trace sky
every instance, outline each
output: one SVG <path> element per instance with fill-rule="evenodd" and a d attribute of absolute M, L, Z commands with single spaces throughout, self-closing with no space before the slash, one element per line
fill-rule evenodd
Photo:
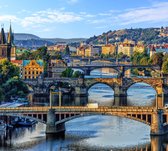
<path fill-rule="evenodd" d="M 140 28 L 168 26 L 168 0 L 0 0 L 0 23 L 4 28 L 6 32 L 8 32 L 10 23 L 11 22 L 14 33 L 27 33 L 34 34 L 42 38 L 88 38 L 95 35 L 99 35 L 110 30 L 115 30 L 129 28 Z"/>

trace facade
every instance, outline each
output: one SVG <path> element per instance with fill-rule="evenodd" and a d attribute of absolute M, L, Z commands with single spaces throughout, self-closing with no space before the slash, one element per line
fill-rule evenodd
<path fill-rule="evenodd" d="M 130 57 L 133 53 L 134 48 L 135 44 L 135 42 L 131 40 L 126 40 L 128 39 L 124 40 L 124 42 L 118 45 L 118 54 L 121 53 L 122 53 Z"/>
<path fill-rule="evenodd" d="M 48 64 L 48 76 L 53 78 L 57 77 L 61 77 L 60 76 L 65 69 L 66 67 L 66 63 L 62 60 L 56 59 L 54 60 L 54 59 L 49 61 L 51 62 Z"/>
<path fill-rule="evenodd" d="M 133 51 L 133 52 L 137 52 L 141 53 L 145 52 L 145 45 L 144 45 L 141 43 L 136 43 L 138 44 L 134 46 Z"/>
<path fill-rule="evenodd" d="M 33 79 L 37 78 L 40 74 L 42 74 L 44 70 L 43 65 L 43 61 L 41 60 L 23 60 L 22 67 L 22 79 Z"/>
<path fill-rule="evenodd" d="M 151 59 L 152 55 L 156 53 L 156 51 L 153 45 L 152 47 L 151 45 L 150 50 L 150 57 Z"/>
<path fill-rule="evenodd" d="M 112 54 L 116 52 L 116 46 L 111 44 L 107 44 L 103 46 L 102 47 L 102 54 L 107 55 Z"/>
<path fill-rule="evenodd" d="M 4 59 L 5 58 L 9 60 L 15 60 L 16 56 L 16 47 L 14 45 L 14 34 L 13 36 L 11 25 L 10 26 L 9 32 L 7 38 L 7 40 L 5 34 L 3 26 L 1 29 L 0 38 L 0 59 Z"/>

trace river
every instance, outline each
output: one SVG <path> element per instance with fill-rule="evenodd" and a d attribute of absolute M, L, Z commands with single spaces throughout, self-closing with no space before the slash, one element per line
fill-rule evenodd
<path fill-rule="evenodd" d="M 94 115 L 94 116 L 83 117 L 75 119 L 66 123 L 66 132 L 64 138 L 51 139 L 53 138 L 46 138 L 45 133 L 45 125 L 41 123 L 29 128 L 18 128 L 13 130 L 6 133 L 1 132 L 0 143 L 0 151 L 70 151 L 101 151 L 105 150 L 110 151 L 126 151 L 135 150 L 158 151 L 166 150 L 167 145 L 166 141 L 168 138 L 150 138 L 150 127 L 142 123 L 132 120 L 124 118 L 113 116 Z M 155 91 L 152 87 L 148 85 L 143 83 L 138 83 L 140 84 L 135 84 L 129 88 L 126 106 L 155 106 Z M 103 84 L 97 84 L 90 88 L 89 93 L 88 102 L 97 102 L 101 105 L 111 106 L 116 105 L 113 95 L 114 93 L 112 89 L 108 86 Z"/>

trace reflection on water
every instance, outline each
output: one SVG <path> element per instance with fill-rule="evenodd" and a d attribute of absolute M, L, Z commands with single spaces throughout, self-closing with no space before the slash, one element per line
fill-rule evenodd
<path fill-rule="evenodd" d="M 86 151 L 97 151 L 101 150 L 108 151 L 112 151 L 110 150 L 117 151 L 122 150 L 127 151 L 139 149 L 153 151 L 164 151 L 168 146 L 168 136 L 162 137 L 154 137 L 150 138 L 150 127 L 142 123 L 128 119 L 114 116 L 106 116 L 100 115 L 102 116 L 93 116 L 83 117 L 70 121 L 66 123 L 66 129 L 65 138 L 60 138 L 54 139 L 46 138 L 45 133 L 45 125 L 38 123 L 35 127 L 29 128 L 24 128 L 16 129 L 10 133 L 1 135 L 0 139 L 0 150 L 3 151 L 66 151 L 70 150 L 77 151 L 77 150 L 81 151 L 82 149 Z"/>
<path fill-rule="evenodd" d="M 150 142 L 149 131 L 149 127 L 143 124 L 128 119 L 120 118 L 113 116 L 91 116 L 89 117 L 84 117 L 72 120 L 66 123 L 66 131 L 65 138 L 63 139 L 46 140 L 45 135 L 45 125 L 39 124 L 35 127 L 27 129 L 16 129 L 11 133 L 6 138 L 6 145 L 0 148 L 1 151 L 8 149 L 8 151 L 13 151 L 11 150 L 20 151 L 24 150 L 27 151 L 37 151 L 41 150 L 50 151 L 56 151 L 62 148 L 75 148 L 73 149 L 81 148 L 89 150 L 93 150 L 93 148 L 96 150 L 101 148 L 105 150 L 118 148 L 134 148 L 138 146 L 141 147 L 148 145 L 149 147 Z"/>
<path fill-rule="evenodd" d="M 154 106 L 155 104 L 155 96 L 156 92 L 155 91 L 150 85 L 143 83 L 138 83 L 133 85 L 128 89 L 127 94 L 127 106 Z M 89 91 L 89 96 L 88 98 L 89 102 L 98 102 L 100 105 L 105 106 L 111 106 L 121 104 L 117 102 L 114 98 L 114 91 L 108 85 L 102 84 L 97 84 L 93 86 L 92 86 Z M 119 100 L 122 101 L 122 98 Z"/>

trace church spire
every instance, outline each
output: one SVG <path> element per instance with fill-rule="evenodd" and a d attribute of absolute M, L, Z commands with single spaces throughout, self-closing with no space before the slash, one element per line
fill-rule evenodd
<path fill-rule="evenodd" d="M 10 26 L 9 30 L 8 35 L 7 43 L 12 45 L 14 40 L 14 36 L 12 32 L 11 22 L 10 21 Z"/>
<path fill-rule="evenodd" d="M 3 26 L 4 26 L 2 23 L 1 28 L 0 41 L 1 44 L 6 44 L 6 39 L 4 30 Z"/>

